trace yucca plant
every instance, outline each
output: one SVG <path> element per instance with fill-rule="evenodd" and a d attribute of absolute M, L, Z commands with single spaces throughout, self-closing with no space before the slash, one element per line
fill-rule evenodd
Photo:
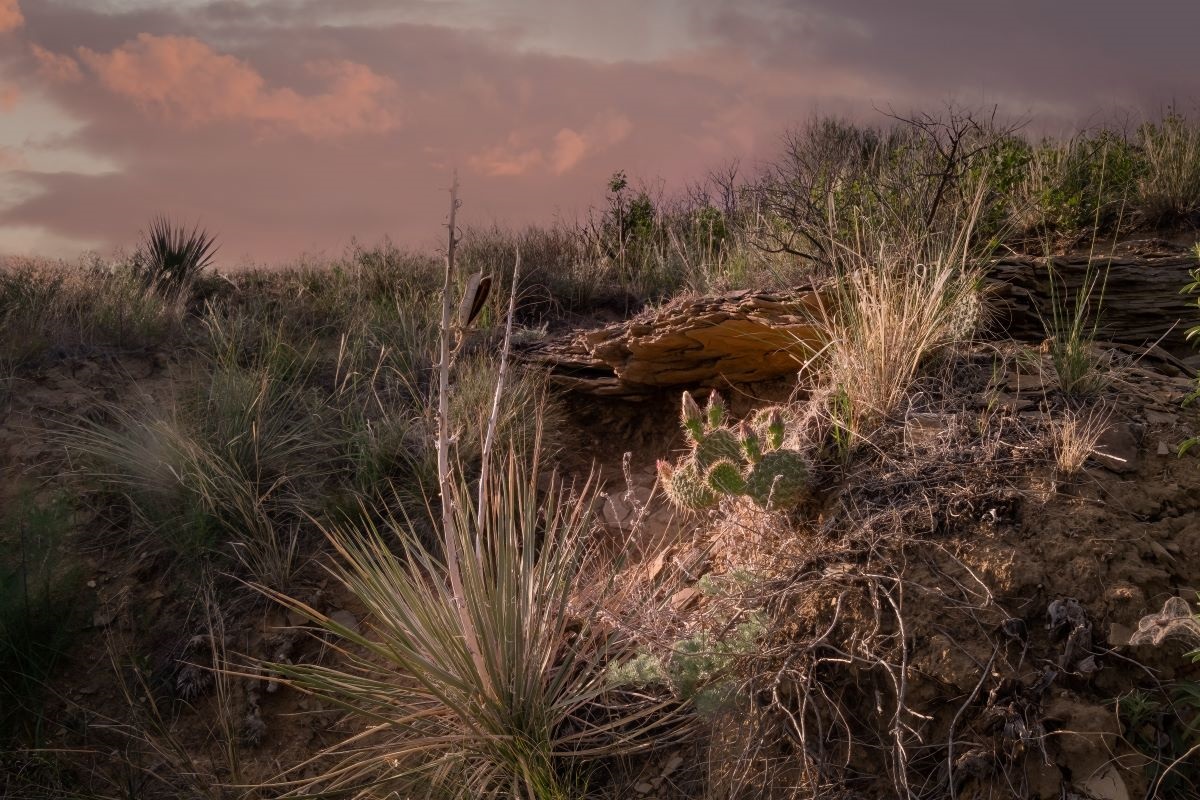
<path fill-rule="evenodd" d="M 153 218 L 140 244 L 138 252 L 138 265 L 145 287 L 156 291 L 169 298 L 178 298 L 211 263 L 217 250 L 216 236 L 195 224 L 190 231 L 184 226 L 175 224 L 168 216 L 161 215 Z"/>
<path fill-rule="evenodd" d="M 268 588 L 261 590 L 341 639 L 339 665 L 265 664 L 295 687 L 351 712 L 365 723 L 363 729 L 329 752 L 334 763 L 316 778 L 290 785 L 295 796 L 314 791 L 346 792 L 356 797 L 404 796 L 405 787 L 433 784 L 448 796 L 556 799 L 578 796 L 590 764 L 597 759 L 644 750 L 670 740 L 681 724 L 668 698 L 658 700 L 613 687 L 607 677 L 607 664 L 634 656 L 634 643 L 598 620 L 604 592 L 590 592 L 587 601 L 576 597 L 579 587 L 596 583 L 586 572 L 592 523 L 589 490 L 567 495 L 556 487 L 539 500 L 533 468 L 514 455 L 490 479 L 482 518 L 472 502 L 473 488 L 460 481 L 453 490 L 459 581 L 451 581 L 445 560 L 406 521 L 391 518 L 379 527 L 369 521 L 325 530 L 339 557 L 331 572 L 368 612 L 371 623 L 361 632 L 351 630 L 319 611 Z"/>
<path fill-rule="evenodd" d="M 451 462 L 450 401 L 452 280 L 455 267 L 457 179 L 452 188 L 443 289 L 437 407 L 440 542 L 431 545 L 410 520 L 364 512 L 348 526 L 322 526 L 340 559 L 330 571 L 370 614 L 366 632 L 351 629 L 306 604 L 263 585 L 259 589 L 342 640 L 340 665 L 268 663 L 262 667 L 360 718 L 365 728 L 326 753 L 334 762 L 319 776 L 286 784 L 295 796 L 332 791 L 364 798 L 405 796 L 419 786 L 423 795 L 563 800 L 580 795 L 590 767 L 600 758 L 644 750 L 666 743 L 680 726 L 671 698 L 656 699 L 614 687 L 607 677 L 607 664 L 633 656 L 633 642 L 600 620 L 606 582 L 587 579 L 594 500 L 591 482 L 566 496 L 557 480 L 539 495 L 540 427 L 528 452 L 514 448 L 490 470 L 506 371 L 497 374 L 491 415 L 481 436 L 481 476 L 474 487 Z M 513 309 L 511 301 L 501 364 L 509 355 Z M 519 281 L 519 255 L 513 282 Z"/>

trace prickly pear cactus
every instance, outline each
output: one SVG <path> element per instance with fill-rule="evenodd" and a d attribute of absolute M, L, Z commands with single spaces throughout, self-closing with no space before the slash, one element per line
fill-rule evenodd
<path fill-rule="evenodd" d="M 714 391 L 703 410 L 688 392 L 682 396 L 681 422 L 692 444 L 692 452 L 673 465 L 659 461 L 659 474 L 667 495 L 676 506 L 692 510 L 703 510 L 715 506 L 721 497 L 746 496 L 762 508 L 785 509 L 799 503 L 807 490 L 808 464 L 800 452 L 782 447 L 786 432 L 783 415 L 778 408 L 761 410 L 751 421 L 732 428 L 726 424 L 727 410 L 723 400 Z"/>
<path fill-rule="evenodd" d="M 673 504 L 680 508 L 696 511 L 701 511 L 715 506 L 719 499 L 717 493 L 711 488 L 693 462 L 686 461 L 676 467 L 660 460 L 657 465 L 661 484 L 667 496 Z"/>
<path fill-rule="evenodd" d="M 743 459 L 743 451 L 737 435 L 732 431 L 725 428 L 719 428 L 709 432 L 699 441 L 695 443 L 693 454 L 697 465 L 705 470 L 720 461 L 729 461 L 738 462 Z"/>
<path fill-rule="evenodd" d="M 798 452 L 780 449 L 764 453 L 761 460 L 754 464 L 746 478 L 744 492 L 759 506 L 765 508 L 784 508 L 793 506 L 803 498 L 807 485 L 808 469 L 804 459 Z"/>
<path fill-rule="evenodd" d="M 714 492 L 724 495 L 735 495 L 744 493 L 746 488 L 746 480 L 742 473 L 740 466 L 729 460 L 721 460 L 712 465 L 707 472 L 707 483 Z"/>

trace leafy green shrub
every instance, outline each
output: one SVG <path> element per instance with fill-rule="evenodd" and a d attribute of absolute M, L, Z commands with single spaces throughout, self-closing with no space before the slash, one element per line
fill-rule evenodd
<path fill-rule="evenodd" d="M 1132 142 L 1112 131 L 1102 130 L 1093 136 L 1082 137 L 1066 147 L 1066 156 L 1061 183 L 1049 189 L 1051 198 L 1043 212 L 1063 230 L 1112 230 L 1119 218 L 1128 212 L 1141 166 L 1140 154 Z"/>

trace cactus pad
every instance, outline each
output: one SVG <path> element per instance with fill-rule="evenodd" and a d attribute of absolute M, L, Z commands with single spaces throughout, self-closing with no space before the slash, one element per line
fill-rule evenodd
<path fill-rule="evenodd" d="M 706 412 L 708 427 L 715 429 L 723 425 L 725 421 L 727 408 L 723 400 L 718 393 L 714 391 L 710 395 L 706 408 Z"/>
<path fill-rule="evenodd" d="M 695 461 L 701 468 L 706 470 L 718 461 L 726 460 L 738 463 L 743 459 L 741 443 L 733 432 L 726 428 L 718 428 L 707 433 L 695 446 Z"/>
<path fill-rule="evenodd" d="M 760 507 L 784 508 L 795 505 L 804 495 L 808 471 L 805 460 L 799 453 L 789 450 L 775 450 L 764 453 L 762 459 L 754 465 L 747 477 L 745 491 Z"/>
<path fill-rule="evenodd" d="M 667 496 L 676 506 L 692 510 L 703 510 L 713 507 L 718 502 L 718 496 L 708 485 L 694 463 L 687 461 L 674 470 L 660 468 L 660 474 Z"/>
<path fill-rule="evenodd" d="M 741 494 L 745 491 L 746 481 L 738 465 L 731 461 L 722 460 L 713 464 L 709 469 L 707 475 L 707 480 L 709 487 L 720 494 L 733 495 Z"/>
<path fill-rule="evenodd" d="M 704 429 L 704 414 L 690 393 L 685 391 L 682 396 L 681 421 L 683 426 L 694 442 L 703 439 Z"/>

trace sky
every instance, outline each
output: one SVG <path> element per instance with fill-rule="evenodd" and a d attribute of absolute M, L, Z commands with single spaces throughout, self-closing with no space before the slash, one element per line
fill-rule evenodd
<path fill-rule="evenodd" d="M 218 233 L 221 264 L 270 264 L 343 251 L 352 238 L 431 248 L 441 239 L 452 170 L 460 176 L 464 224 L 513 226 L 578 219 L 603 201 L 607 179 L 617 170 L 668 192 L 736 159 L 749 171 L 773 157 L 783 131 L 821 114 L 882 123 L 882 110 L 931 110 L 950 102 L 973 107 L 999 106 L 1002 114 L 1056 134 L 1121 111 L 1153 115 L 1170 102 L 1189 112 L 1200 98 L 1199 4 L 1191 0 L 1004 0 L 353 0 L 0 0 L 0 254 L 65 258 L 131 246 L 150 217 L 162 213 Z"/>

